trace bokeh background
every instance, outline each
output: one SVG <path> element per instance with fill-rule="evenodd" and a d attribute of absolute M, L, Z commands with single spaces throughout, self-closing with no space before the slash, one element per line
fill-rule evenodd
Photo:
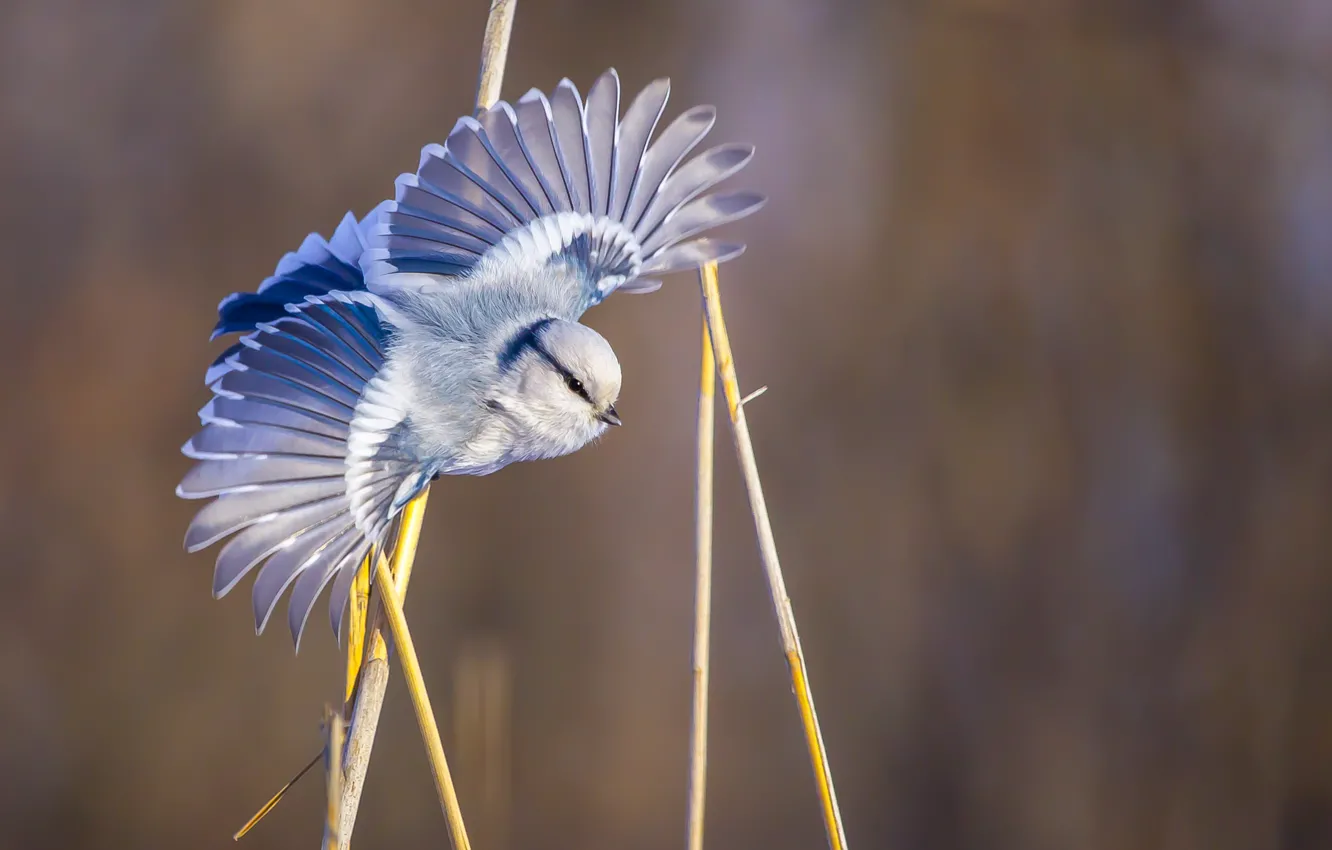
<path fill-rule="evenodd" d="M 772 387 L 749 414 L 853 848 L 1297 850 L 1332 847 L 1332 10 L 1326 0 L 634 0 L 521 0 L 505 95 L 619 68 L 628 91 L 666 73 L 675 80 L 671 114 L 698 101 L 720 106 L 716 140 L 754 140 L 760 153 L 739 183 L 769 192 L 771 205 L 733 231 L 752 247 L 722 278 L 744 388 Z M 194 507 L 172 494 L 188 463 L 176 450 L 195 429 L 215 303 L 228 292 L 253 288 L 304 235 L 374 205 L 471 104 L 486 4 L 480 0 L 111 0 L 7 0 L 0 8 L 0 399 L 0 541 L 0 848 L 215 848 L 318 747 L 321 705 L 338 694 L 342 658 L 320 622 L 297 657 L 282 627 L 252 635 L 246 586 L 220 603 L 209 597 L 212 553 L 186 557 L 179 544 Z M 613 299 L 588 317 L 617 347 L 625 368 L 624 428 L 583 454 L 435 486 L 408 608 L 479 849 L 674 848 L 683 844 L 692 608 L 692 466 L 700 316 L 696 282 L 683 275 L 650 299 Z M 813 849 L 823 841 L 813 787 L 728 435 L 720 429 L 709 846 Z M 401 679 L 395 673 L 355 835 L 358 847 L 442 847 L 446 837 Z M 254 849 L 316 845 L 320 834 L 322 783 L 310 778 L 245 843 Z"/>

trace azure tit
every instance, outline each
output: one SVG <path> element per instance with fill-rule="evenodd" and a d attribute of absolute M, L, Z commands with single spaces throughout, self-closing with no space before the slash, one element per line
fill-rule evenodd
<path fill-rule="evenodd" d="M 297 645 L 318 596 L 332 583 L 329 617 L 338 634 L 356 568 L 386 537 L 402 509 L 437 475 L 486 475 L 514 462 L 557 457 L 577 451 L 619 423 L 620 364 L 609 343 L 579 318 L 614 292 L 647 293 L 660 287 L 659 276 L 737 257 L 745 247 L 701 235 L 761 208 L 764 198 L 751 192 L 706 193 L 750 161 L 752 146 L 722 145 L 688 158 L 716 120 L 713 107 L 689 108 L 653 137 L 666 106 L 669 81 L 655 80 L 621 112 L 619 78 L 612 69 L 595 81 L 585 100 L 567 79 L 548 96 L 536 90 L 458 122 L 443 144 L 425 146 L 416 172 L 398 178 L 395 195 L 359 220 L 348 214 L 328 240 L 312 233 L 255 292 L 233 294 L 222 301 L 214 335 L 243 334 L 210 368 L 205 379 L 214 396 L 200 412 L 202 428 L 182 449 L 197 462 L 176 490 L 185 499 L 212 499 L 195 517 L 184 541 L 191 552 L 228 538 L 217 556 L 213 592 L 220 597 L 258 567 L 252 593 L 256 629 L 261 632 L 289 588 L 288 627 Z"/>

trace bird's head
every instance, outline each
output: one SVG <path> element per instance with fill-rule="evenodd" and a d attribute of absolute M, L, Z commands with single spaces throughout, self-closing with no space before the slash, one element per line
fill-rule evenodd
<path fill-rule="evenodd" d="M 621 386 L 621 368 L 612 347 L 599 333 L 579 323 L 558 319 L 543 319 L 519 331 L 499 357 L 504 374 L 495 401 L 517 426 L 519 441 L 533 457 L 553 457 L 572 453 L 603 434 L 609 426 L 621 424 L 615 405 Z"/>

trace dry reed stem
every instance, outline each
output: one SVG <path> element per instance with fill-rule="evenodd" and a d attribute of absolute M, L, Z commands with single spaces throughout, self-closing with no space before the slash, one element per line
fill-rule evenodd
<path fill-rule="evenodd" d="M 325 710 L 326 744 L 325 748 L 327 812 L 323 845 L 324 850 L 338 850 L 342 845 L 339 838 L 343 775 L 341 754 L 345 735 L 345 724 L 342 711 L 327 705 Z"/>
<path fill-rule="evenodd" d="M 356 819 L 389 677 L 389 662 L 383 658 L 372 658 L 365 662 L 359 677 L 359 694 L 355 702 L 350 723 L 351 735 L 344 754 L 344 777 L 340 832 L 345 846 L 349 844 Z"/>
<path fill-rule="evenodd" d="M 344 843 L 349 843 L 388 681 L 387 649 L 377 617 L 384 607 L 376 607 L 375 623 L 363 623 L 367 635 L 362 653 L 350 654 L 355 637 L 349 639 L 348 702 L 355 695 L 351 735 L 345 760 L 348 781 L 344 790 L 341 833 Z M 492 0 L 484 34 L 476 106 L 479 112 L 492 106 L 499 98 L 517 0 Z M 425 506 L 427 490 L 405 510 L 394 555 L 395 561 L 392 577 L 393 602 L 400 610 L 407 588 Z M 455 850 L 467 847 L 460 811 L 451 814 L 440 776 L 448 778 L 441 745 L 438 749 L 438 765 L 432 752 L 432 766 L 453 837 Z M 421 705 L 430 706 L 423 689 L 419 701 L 413 692 L 413 700 L 429 752 L 432 748 L 426 727 L 436 725 L 432 714 L 428 719 L 420 715 Z M 369 588 L 368 563 L 353 588 L 353 612 L 358 591 Z M 385 568 L 381 561 L 376 570 L 376 586 L 384 587 L 378 578 Z M 363 669 L 354 659 L 366 658 Z M 414 525 L 409 534 L 403 532 Z"/>
<path fill-rule="evenodd" d="M 488 109 L 499 100 L 506 63 L 512 27 L 517 0 L 492 0 L 483 38 L 483 49 L 477 89 L 476 108 L 478 112 Z"/>
<path fill-rule="evenodd" d="M 711 606 L 715 395 L 716 368 L 706 315 L 702 324 L 702 350 L 697 433 L 696 510 L 696 573 L 692 724 L 691 729 L 689 790 L 687 825 L 687 850 L 702 850 L 707 764 L 708 702 Z"/>
<path fill-rule="evenodd" d="M 369 566 L 374 553 L 368 553 L 360 566 L 354 579 L 350 594 L 347 630 L 348 637 L 347 664 L 343 711 L 344 719 L 348 717 L 352 709 L 359 675 L 364 656 L 365 641 L 368 633 L 369 601 Z"/>
<path fill-rule="evenodd" d="M 386 561 L 380 558 L 374 577 L 384 610 L 388 618 L 392 636 L 427 751 L 432 772 L 441 800 L 441 805 L 447 821 L 454 850 L 470 850 L 470 845 L 463 822 L 454 784 L 447 763 L 438 728 L 425 686 L 420 666 L 403 610 L 394 588 L 394 578 Z M 425 493 L 410 504 L 420 506 L 417 513 L 423 515 L 425 504 Z"/>
<path fill-rule="evenodd" d="M 829 846 L 834 850 L 846 850 L 846 840 L 822 737 L 813 702 L 793 611 L 786 590 L 744 411 L 744 399 L 741 395 L 721 305 L 716 264 L 708 264 L 703 269 L 700 280 L 715 357 L 721 376 L 736 448 L 751 506 L 762 560 L 781 634 L 781 640 L 788 664 L 819 794 Z"/>
<path fill-rule="evenodd" d="M 238 841 L 253 829 L 255 825 L 270 813 L 285 796 L 288 791 L 310 770 L 324 757 L 324 750 L 317 755 L 263 805 L 233 836 L 233 841 Z"/>
<path fill-rule="evenodd" d="M 343 757 L 345 780 L 343 790 L 340 834 L 345 848 L 350 843 L 388 681 L 388 645 L 384 637 L 384 598 L 374 607 L 366 624 L 367 632 L 363 640 L 365 659 L 358 674 L 349 669 L 348 676 L 357 682 L 350 726 L 350 737 Z M 428 488 L 405 508 L 400 519 L 391 568 L 393 581 L 392 601 L 400 608 L 410 580 L 429 492 Z M 376 554 L 378 567 L 388 569 L 390 565 L 381 551 Z M 359 577 L 353 589 L 360 584 Z"/>

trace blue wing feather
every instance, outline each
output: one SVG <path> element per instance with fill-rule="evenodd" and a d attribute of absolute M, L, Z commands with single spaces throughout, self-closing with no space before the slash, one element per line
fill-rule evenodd
<path fill-rule="evenodd" d="M 716 110 L 705 106 L 688 110 L 652 141 L 651 137 L 669 96 L 669 81 L 658 79 L 631 102 L 621 121 L 618 77 L 612 68 L 594 83 L 585 102 L 569 80 L 562 80 L 549 98 L 534 88 L 513 105 L 501 102 L 477 119 L 461 118 L 444 143 L 425 146 L 417 173 L 398 178 L 396 199 L 385 206 L 379 224 L 370 229 L 363 263 L 370 291 L 388 295 L 395 286 L 420 286 L 419 274 L 443 278 L 465 274 L 487 257 L 532 269 L 559 262 L 579 269 L 579 291 L 562 302 L 577 306 L 575 317 L 620 288 L 641 292 L 652 287 L 633 285 L 641 272 L 665 273 L 738 256 L 743 246 L 692 238 L 757 211 L 765 199 L 749 192 L 714 197 L 705 193 L 745 166 L 754 149 L 730 144 L 684 162 L 714 124 Z"/>
<path fill-rule="evenodd" d="M 575 274 L 551 275 L 560 307 L 576 316 L 616 291 L 648 292 L 660 285 L 652 277 L 738 256 L 744 245 L 697 237 L 758 210 L 764 199 L 751 193 L 707 194 L 748 162 L 753 148 L 730 145 L 687 159 L 713 125 L 716 111 L 706 106 L 688 110 L 653 138 L 670 92 L 668 80 L 656 80 L 634 98 L 621 118 L 619 78 L 612 69 L 594 82 L 585 101 L 567 79 L 549 97 L 533 89 L 512 105 L 501 102 L 477 118 L 461 118 L 444 143 L 425 146 L 416 172 L 397 179 L 395 196 L 359 220 L 348 213 L 328 238 L 311 233 L 254 292 L 231 294 L 220 303 L 213 335 L 246 334 L 215 360 L 206 377 L 215 397 L 199 414 L 205 427 L 184 449 L 199 462 L 177 490 L 185 498 L 216 499 L 199 513 L 186 539 L 192 550 L 229 538 L 216 561 L 215 592 L 221 595 L 259 567 L 252 600 L 257 628 L 263 629 L 283 593 L 292 588 L 288 624 L 297 642 L 318 596 L 331 584 L 330 616 L 337 631 L 355 566 L 387 535 L 394 517 L 434 473 L 400 445 L 408 414 L 385 380 L 387 333 L 373 295 L 402 287 L 428 287 L 493 262 L 499 270 L 541 271 L 557 264 Z"/>
<path fill-rule="evenodd" d="M 292 589 L 287 623 L 297 647 L 315 601 L 331 583 L 343 593 L 328 602 L 335 634 L 340 630 L 350 575 L 374 545 L 381 545 L 400 506 L 394 500 L 403 487 L 418 482 L 420 465 L 390 444 L 382 451 L 360 452 L 356 480 L 348 481 L 349 439 L 357 431 L 362 395 L 382 370 L 387 332 L 364 289 L 360 268 L 364 226 L 348 217 L 328 242 L 314 236 L 280 263 L 276 274 L 255 294 L 234 297 L 223 303 L 220 327 L 247 327 L 249 331 L 210 372 L 214 397 L 199 415 L 204 427 L 182 450 L 198 462 L 176 489 L 181 498 L 213 500 L 197 514 L 185 538 L 191 552 L 229 538 L 216 557 L 214 595 L 223 596 L 258 567 L 252 598 L 256 630 L 262 631 L 285 591 Z"/>
<path fill-rule="evenodd" d="M 218 306 L 218 319 L 211 338 L 250 331 L 263 323 L 272 322 L 287 315 L 286 305 L 301 303 L 308 297 L 326 295 L 331 292 L 365 290 L 366 282 L 360 263 L 361 256 L 367 245 L 367 232 L 380 215 L 385 205 L 381 203 L 358 221 L 349 211 L 328 240 L 316 233 L 309 234 L 299 249 L 284 256 L 279 262 L 273 274 L 262 282 L 256 291 L 228 295 Z M 237 343 L 224 351 L 214 360 L 214 365 L 220 364 L 239 351 Z"/>

